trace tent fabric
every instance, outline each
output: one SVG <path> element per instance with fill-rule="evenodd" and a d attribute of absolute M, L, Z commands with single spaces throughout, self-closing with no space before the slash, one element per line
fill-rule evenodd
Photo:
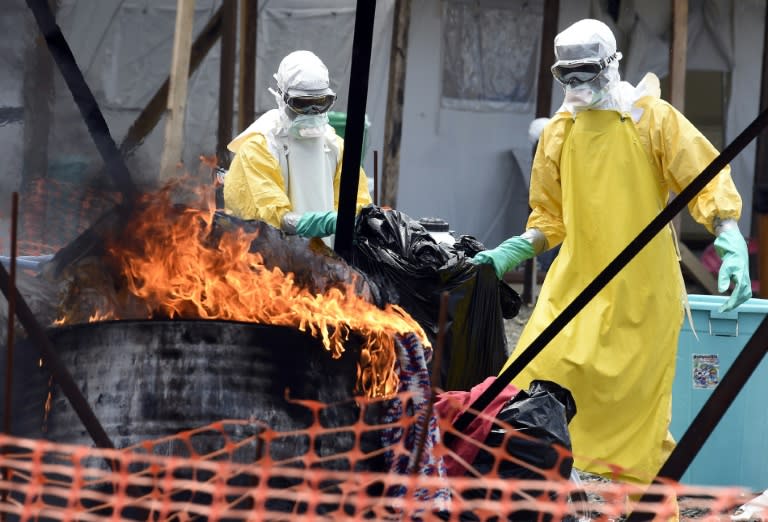
<path fill-rule="evenodd" d="M 119 144 L 129 127 L 166 78 L 170 67 L 175 21 L 176 0 L 103 0 L 96 3 L 79 0 L 63 0 L 56 17 L 100 104 L 115 139 Z M 275 107 L 274 99 L 266 88 L 275 84 L 273 76 L 282 57 L 297 49 L 308 49 L 320 56 L 329 68 L 332 88 L 339 94 L 335 110 L 346 111 L 356 0 L 265 0 L 259 3 L 256 68 L 256 115 Z M 183 161 L 191 173 L 197 171 L 200 156 L 215 154 L 218 119 L 220 44 L 216 42 L 198 69 L 190 78 L 184 130 Z M 377 3 L 367 113 L 374 125 L 369 131 L 369 143 L 376 148 L 382 138 L 386 97 L 390 35 L 394 0 L 382 0 Z M 162 149 L 164 121 L 162 119 L 132 159 L 132 170 L 149 182 L 158 170 Z M 76 141 L 70 148 L 88 149 L 94 161 L 100 161 L 87 135 L 68 136 L 65 126 L 79 116 L 69 108 L 60 112 L 61 125 L 55 131 L 63 141 Z M 221 5 L 221 0 L 196 0 L 193 39 Z M 71 98 L 64 87 L 56 95 L 63 100 L 57 105 L 71 105 Z M 241 130 L 232 128 L 233 137 Z"/>
<path fill-rule="evenodd" d="M 527 214 L 527 178 L 532 156 L 526 130 L 535 117 L 533 106 L 526 112 L 450 108 L 442 105 L 444 30 L 443 0 L 421 0 L 411 5 L 397 209 L 415 217 L 434 216 L 444 218 L 458 234 L 472 234 L 485 244 L 496 245 L 523 227 Z M 175 0 L 61 0 L 57 19 L 105 115 L 115 140 L 119 143 L 143 107 L 168 75 L 173 37 Z M 689 67 L 731 71 L 724 142 L 731 142 L 758 114 L 765 0 L 690 0 Z M 281 57 L 302 46 L 311 47 L 329 66 L 333 87 L 340 96 L 335 110 L 345 111 L 351 58 L 355 0 L 263 0 L 259 2 L 256 83 L 258 113 L 273 107 L 266 89 Z M 620 67 L 625 80 L 635 81 L 648 70 L 666 76 L 670 13 L 668 0 L 623 1 L 617 22 L 602 10 L 603 0 L 571 0 L 559 3 L 558 30 L 584 17 L 596 17 L 612 26 L 625 55 Z M 199 155 L 212 155 L 216 145 L 220 44 L 215 45 L 190 81 L 185 126 L 184 162 L 191 174 L 198 175 Z M 28 55 L 36 27 L 24 0 L 5 0 L 0 21 L 0 47 L 3 58 L 0 62 L 0 107 L 24 107 L 24 76 L 33 62 Z M 369 149 L 363 166 L 369 177 L 373 175 L 373 150 L 383 150 L 390 44 L 395 0 L 378 0 L 375 23 L 367 113 L 372 124 L 368 132 Z M 85 174 L 94 179 L 101 177 L 101 161 L 78 111 L 57 72 L 56 96 L 46 155 L 51 159 L 84 154 L 90 162 Z M 8 160 L 0 167 L 0 186 L 6 194 L 19 189 L 23 170 L 24 126 L 22 121 L 0 124 L 0 154 Z M 128 162 L 138 182 L 155 180 L 162 151 L 164 121 L 160 122 Z M 755 150 L 754 142 L 732 162 L 733 177 L 744 201 L 741 229 L 747 233 L 751 219 Z M 222 0 L 196 0 L 195 36 L 219 6 Z M 562 102 L 562 89 L 552 81 L 552 110 Z M 9 201 L 0 201 L 0 221 L 7 217 Z M 2 226 L 0 240 L 9 227 Z M 495 0 L 482 5 L 501 5 Z"/>

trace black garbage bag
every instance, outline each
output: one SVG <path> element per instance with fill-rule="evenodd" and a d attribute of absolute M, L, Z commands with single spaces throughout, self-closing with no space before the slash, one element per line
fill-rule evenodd
<path fill-rule="evenodd" d="M 529 480 L 552 480 L 553 473 L 566 480 L 570 477 L 573 466 L 572 449 L 568 425 L 576 412 L 576 405 L 570 391 L 551 381 L 533 380 L 528 391 L 521 391 L 503 406 L 495 418 L 506 424 L 495 423 L 485 440 L 486 446 L 499 448 L 506 442 L 504 453 L 516 460 L 508 459 L 481 449 L 473 463 L 473 468 L 480 474 L 487 474 L 495 470 L 499 477 Z M 505 514 L 507 520 L 522 521 L 545 521 L 553 519 L 550 514 L 526 510 L 520 510 Z M 551 501 L 556 500 L 556 492 L 542 490 L 524 490 L 512 500 L 528 497 L 540 498 L 547 495 Z M 500 492 L 474 488 L 464 493 L 467 498 L 497 497 Z M 528 437 L 508 435 L 508 426 Z M 542 472 L 550 472 L 546 477 Z"/>
<path fill-rule="evenodd" d="M 509 286 L 499 281 L 490 265 L 475 265 L 468 260 L 477 252 L 484 249 L 481 243 L 470 236 L 461 236 L 454 246 L 438 243 L 418 221 L 401 212 L 371 205 L 363 209 L 356 219 L 354 244 L 351 264 L 369 276 L 384 301 L 400 305 L 419 323 L 434 346 L 437 338 L 440 296 L 444 291 L 449 293 L 445 343 L 440 372 L 442 387 L 449 390 L 467 390 L 487 377 L 498 373 L 506 359 L 506 340 L 503 319 L 513 317 L 518 313 L 521 302 L 519 295 Z"/>

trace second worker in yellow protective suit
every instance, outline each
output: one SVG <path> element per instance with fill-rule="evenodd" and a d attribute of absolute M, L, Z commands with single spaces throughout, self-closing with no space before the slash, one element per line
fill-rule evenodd
<path fill-rule="evenodd" d="M 343 141 L 329 124 L 328 112 L 335 102 L 337 95 L 330 89 L 328 70 L 321 60 L 312 52 L 301 50 L 289 54 L 282 60 L 274 77 L 277 83 L 277 91 L 271 90 L 279 107 L 265 113 L 230 143 L 228 147 L 235 155 L 224 181 L 224 201 L 226 209 L 240 218 L 262 220 L 289 233 L 295 233 L 305 237 L 327 238 L 335 233 L 343 148 Z M 366 174 L 360 169 L 356 211 L 371 203 Z"/>
<path fill-rule="evenodd" d="M 508 366 L 668 203 L 669 191 L 680 193 L 719 153 L 682 114 L 660 98 L 659 80 L 650 73 L 635 87 L 619 79 L 618 64 L 621 57 L 611 30 L 602 22 L 587 19 L 575 23 L 556 37 L 553 76 L 564 86 L 565 102 L 542 132 L 533 163 L 530 190 L 530 214 L 525 232 L 475 256 L 474 262 L 492 264 L 499 277 L 525 260 L 561 243 L 561 250 L 549 270 L 533 312 L 507 365 Z M 668 432 L 676 352 L 686 296 L 672 229 L 668 226 L 646 245 L 634 259 L 599 292 L 512 382 L 524 390 L 534 378 L 554 381 L 572 391 L 578 411 L 570 425 L 576 468 L 645 484 L 653 478 L 675 445 Z M 736 284 L 723 309 L 734 308 L 751 296 L 746 243 L 737 226 L 742 205 L 727 166 L 687 205 L 692 217 L 716 235 L 715 248 L 723 261 L 718 278 L 721 293 Z M 621 467 L 617 477 L 609 463 Z"/>

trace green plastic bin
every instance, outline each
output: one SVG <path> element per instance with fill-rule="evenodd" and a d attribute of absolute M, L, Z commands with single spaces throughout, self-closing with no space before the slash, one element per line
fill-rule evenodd
<path fill-rule="evenodd" d="M 673 389 L 673 401 L 670 431 L 678 442 L 768 312 L 768 299 L 751 299 L 733 311 L 721 313 L 717 310 L 726 300 L 727 296 L 690 295 L 689 299 L 697 340 L 686 317 L 680 335 Z M 694 485 L 729 486 L 742 486 L 758 491 L 768 488 L 768 356 L 766 356 L 742 389 L 683 476 L 681 482 Z"/>
<path fill-rule="evenodd" d="M 337 135 L 343 138 L 345 137 L 346 120 L 347 114 L 343 112 L 328 111 L 329 123 L 335 130 Z M 361 156 L 361 166 L 365 159 L 368 147 L 368 131 L 371 125 L 371 123 L 366 113 L 364 120 L 363 145 Z"/>

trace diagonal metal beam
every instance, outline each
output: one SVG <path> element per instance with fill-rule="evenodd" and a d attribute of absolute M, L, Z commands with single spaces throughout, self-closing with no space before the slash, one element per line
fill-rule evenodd
<path fill-rule="evenodd" d="M 11 283 L 11 278 L 2 263 L 0 263 L 0 289 L 9 301 L 14 303 L 16 315 L 33 343 L 39 348 L 46 365 L 50 368 L 54 378 L 96 445 L 101 448 L 114 448 L 114 446 L 85 398 L 69 372 L 60 360 L 53 345 L 42 327 L 35 318 L 33 313 L 17 289 Z"/>
<path fill-rule="evenodd" d="M 363 146 L 364 122 L 368 89 L 374 20 L 375 16 L 376 0 L 357 0 L 353 41 L 347 116 L 339 193 L 337 224 L 334 249 L 340 256 L 349 261 L 352 253 L 352 244 L 361 159 Z"/>
<path fill-rule="evenodd" d="M 48 48 L 64 79 L 85 122 L 89 132 L 117 188 L 129 202 L 137 197 L 137 190 L 123 159 L 112 137 L 108 126 L 94 96 L 77 64 L 73 54 L 52 12 L 47 0 L 27 0 L 27 4 L 30 9 L 47 44 Z"/>

